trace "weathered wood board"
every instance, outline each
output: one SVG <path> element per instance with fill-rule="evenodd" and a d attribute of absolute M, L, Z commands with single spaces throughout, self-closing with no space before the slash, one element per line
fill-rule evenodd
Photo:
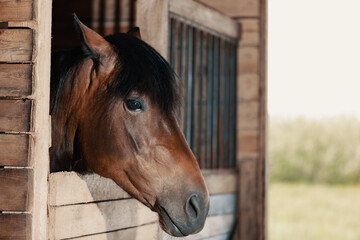
<path fill-rule="evenodd" d="M 8 169 L 4 168 L 0 170 L 0 211 L 27 211 L 29 202 L 31 188 L 32 186 L 32 170 L 26 169 Z"/>
<path fill-rule="evenodd" d="M 228 194 L 210 195 L 210 207 L 209 211 L 208 216 L 212 216 L 228 214 L 234 214 L 236 213 L 237 195 L 236 193 L 232 193 Z"/>
<path fill-rule="evenodd" d="M 73 172 L 61 172 L 57 173 L 51 173 L 49 183 L 50 184 L 49 201 L 49 206 L 58 206 L 81 203 L 87 203 L 97 201 L 112 200 L 116 199 L 129 198 L 131 196 L 118 186 L 113 180 L 106 178 L 100 176 L 96 174 L 81 174 Z"/>
<path fill-rule="evenodd" d="M 216 194 L 231 193 L 236 192 L 237 190 L 237 172 L 234 170 L 209 170 L 203 169 L 202 173 L 205 179 L 210 195 Z"/>
<path fill-rule="evenodd" d="M 0 0 L 0 22 L 14 21 L 18 21 L 31 20 L 33 17 L 33 0 Z"/>
<path fill-rule="evenodd" d="M 0 62 L 29 62 L 32 60 L 33 48 L 33 30 L 29 29 L 0 29 Z"/>
<path fill-rule="evenodd" d="M 153 224 L 149 224 L 131 228 L 116 231 L 105 233 L 98 234 L 87 236 L 76 238 L 73 239 L 80 240 L 117 240 L 121 239 L 138 240 L 158 240 L 158 236 L 159 224 L 157 223 L 151 223 Z"/>
<path fill-rule="evenodd" d="M 0 100 L 0 131 L 23 132 L 27 132 L 30 130 L 31 108 L 32 100 Z"/>
<path fill-rule="evenodd" d="M 31 239 L 31 215 L 23 213 L 19 214 L 10 214 L 0 213 L 0 239 L 8 240 L 9 239 L 14 239 L 18 240 L 27 239 Z"/>
<path fill-rule="evenodd" d="M 1 148 L 0 155 L 0 166 L 16 166 L 23 167 L 28 166 L 29 160 L 29 135 L 7 134 L 0 134 L 0 144 Z"/>
<path fill-rule="evenodd" d="M 82 236 L 84 235 L 100 233 L 117 230 L 125 228 L 133 227 L 157 221 L 157 214 L 153 212 L 135 199 L 123 199 L 125 200 L 108 201 L 97 203 L 79 204 L 57 207 L 51 207 L 50 212 L 50 219 L 53 231 L 54 232 L 50 232 L 51 239 L 59 239 Z"/>
<path fill-rule="evenodd" d="M 13 97 L 30 95 L 32 92 L 32 65 L 28 64 L 0 64 L 0 96 L 7 96 Z"/>

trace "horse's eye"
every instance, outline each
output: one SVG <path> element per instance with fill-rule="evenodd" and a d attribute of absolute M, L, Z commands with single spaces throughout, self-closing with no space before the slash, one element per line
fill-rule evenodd
<path fill-rule="evenodd" d="M 129 110 L 134 111 L 139 111 L 143 110 L 142 102 L 137 99 L 129 99 L 128 101 L 127 99 L 126 105 Z"/>

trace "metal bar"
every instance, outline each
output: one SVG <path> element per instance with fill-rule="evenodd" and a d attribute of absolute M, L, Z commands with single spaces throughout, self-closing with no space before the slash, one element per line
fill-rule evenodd
<path fill-rule="evenodd" d="M 199 155 L 199 143 L 200 145 L 199 136 L 199 131 L 198 133 L 199 125 L 199 89 L 200 91 L 199 84 L 199 49 L 200 51 L 199 42 L 200 40 L 199 33 L 198 29 L 194 28 L 193 29 L 193 70 L 192 72 L 193 76 L 192 109 L 192 115 L 191 124 L 192 126 L 191 131 L 191 135 L 193 148 L 192 148 L 194 153 L 196 157 Z"/>
<path fill-rule="evenodd" d="M 214 41 L 212 36 L 208 34 L 207 37 L 208 42 L 207 47 L 207 89 L 206 110 L 207 108 L 206 115 L 206 159 L 207 161 L 206 168 L 211 168 L 212 156 L 212 130 L 211 132 L 212 126 L 212 111 L 213 113 L 212 102 L 213 82 L 212 80 L 213 76 L 212 71 L 213 65 L 213 61 L 212 61 L 214 53 L 213 49 L 213 45 Z"/>
<path fill-rule="evenodd" d="M 230 55 L 229 46 L 230 46 L 228 42 L 225 42 L 224 51 L 224 63 L 225 67 L 224 72 L 224 107 L 224 120 L 223 124 L 224 128 L 224 152 L 223 156 L 224 162 L 224 167 L 230 167 L 229 152 L 229 130 L 231 129 L 229 125 L 229 108 L 231 108 L 230 95 L 230 90 L 231 92 L 229 80 L 230 82 L 230 60 L 229 62 Z"/>
<path fill-rule="evenodd" d="M 220 168 L 224 168 L 226 160 L 224 157 L 224 108 L 225 108 L 224 104 L 224 100 L 225 96 L 224 93 L 225 76 L 225 72 L 224 67 L 225 69 L 224 60 L 225 62 L 224 49 L 224 41 L 221 39 L 219 39 L 219 62 L 218 81 L 219 79 L 218 88 L 218 115 L 217 136 L 217 144 L 218 148 L 217 157 L 217 167 Z"/>
<path fill-rule="evenodd" d="M 231 46 L 230 65 L 230 82 L 231 90 L 229 96 L 230 94 L 230 101 L 231 105 L 230 112 L 229 120 L 230 118 L 229 125 L 230 126 L 229 133 L 229 165 L 233 167 L 235 167 L 235 138 L 236 130 L 235 126 L 236 122 L 236 101 L 235 97 L 236 85 L 236 74 L 235 70 L 236 58 L 236 46 L 232 44 Z"/>
<path fill-rule="evenodd" d="M 219 80 L 218 76 L 219 68 L 219 39 L 213 36 L 214 40 L 214 56 L 212 60 L 213 62 L 213 70 L 212 74 L 213 76 L 212 81 L 213 79 L 212 106 L 213 110 L 212 119 L 212 158 L 211 156 L 212 162 L 211 167 L 213 168 L 217 168 L 217 149 L 218 151 L 217 142 L 217 135 L 218 113 L 218 100 Z"/>
<path fill-rule="evenodd" d="M 192 57 L 192 47 L 193 43 L 192 38 L 192 28 L 191 26 L 187 26 L 187 38 L 186 42 L 187 46 L 186 51 L 186 118 L 185 137 L 190 147 L 192 148 L 191 129 L 191 121 L 192 115 L 191 117 L 192 101 L 193 85 L 192 64 L 193 66 Z"/>

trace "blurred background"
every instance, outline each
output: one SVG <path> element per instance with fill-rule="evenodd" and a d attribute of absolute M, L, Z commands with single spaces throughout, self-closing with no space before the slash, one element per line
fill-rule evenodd
<path fill-rule="evenodd" d="M 360 68 L 360 13 L 360 1 L 356 0 L 269 0 L 268 5 L 269 15 L 268 50 L 269 142 L 269 170 L 270 174 L 268 212 L 268 228 L 270 240 L 324 240 L 337 239 L 360 240 Z"/>

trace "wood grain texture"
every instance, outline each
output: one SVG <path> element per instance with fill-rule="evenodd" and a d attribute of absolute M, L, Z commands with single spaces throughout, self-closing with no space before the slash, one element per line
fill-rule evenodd
<path fill-rule="evenodd" d="M 241 23 L 241 38 L 239 42 L 239 45 L 242 46 L 258 46 L 259 42 L 260 35 L 259 30 L 259 20 L 257 19 L 241 19 L 237 21 Z"/>
<path fill-rule="evenodd" d="M 25 211 L 29 210 L 29 198 L 32 185 L 32 171 L 28 169 L 8 169 L 0 169 L 0 211 Z"/>
<path fill-rule="evenodd" d="M 258 73 L 259 69 L 259 49 L 256 47 L 239 47 L 238 50 L 238 73 Z"/>
<path fill-rule="evenodd" d="M 107 201 L 98 203 L 80 204 L 58 207 L 50 207 L 50 221 L 51 225 L 50 232 L 50 239 L 59 239 L 83 236 L 83 235 L 101 233 L 126 228 L 133 227 L 149 223 L 156 222 L 158 218 L 157 214 L 153 212 L 135 199 L 124 199 L 126 200 Z"/>
<path fill-rule="evenodd" d="M 32 100 L 0 100 L 0 131 L 26 132 L 30 130 L 31 108 Z"/>
<path fill-rule="evenodd" d="M 1 148 L 0 155 L 0 166 L 16 166 L 23 167 L 28 166 L 29 162 L 29 135 L 22 135 L 4 134 L 0 134 L 0 144 Z"/>
<path fill-rule="evenodd" d="M 167 58 L 168 44 L 168 36 L 169 4 L 169 0 L 137 0 L 136 13 L 136 25 L 140 27 L 142 39 L 153 47 L 165 58 Z"/>
<path fill-rule="evenodd" d="M 189 0 L 184 0 L 180 1 L 176 0 L 169 0 L 169 11 L 172 13 L 177 15 L 206 28 L 231 38 L 237 39 L 239 35 L 239 26 L 238 22 L 223 14 L 217 11 L 197 2 Z"/>
<path fill-rule="evenodd" d="M 49 205 L 53 206 L 57 206 L 98 201 L 128 198 L 131 196 L 120 188 L 113 180 L 106 178 L 100 176 L 96 174 L 81 174 L 73 172 L 59 172 L 50 174 L 49 185 L 50 183 L 49 201 Z"/>
<path fill-rule="evenodd" d="M 0 22 L 14 21 L 18 21 L 31 20 L 33 16 L 33 0 L 23 0 L 19 1 L 13 0 L 0 0 Z"/>
<path fill-rule="evenodd" d="M 236 214 L 237 194 L 235 193 L 230 193 L 232 194 L 227 194 L 211 195 L 210 198 L 210 207 L 209 211 L 208 216 L 222 215 L 227 214 Z"/>
<path fill-rule="evenodd" d="M 197 0 L 195 1 L 201 2 L 206 5 L 218 10 L 229 16 L 234 17 L 258 17 L 259 15 L 259 0 L 220 0 L 222 1 L 216 0 Z"/>
<path fill-rule="evenodd" d="M 0 29 L 0 62 L 29 62 L 32 60 L 33 46 L 33 31 L 30 29 Z"/>
<path fill-rule="evenodd" d="M 237 91 L 237 100 L 238 102 L 259 100 L 259 77 L 257 73 L 241 73 L 243 74 L 239 74 L 238 78 Z"/>
<path fill-rule="evenodd" d="M 183 239 L 190 240 L 207 239 L 211 237 L 214 237 L 213 239 L 218 239 L 214 236 L 222 235 L 223 234 L 227 234 L 232 231 L 233 227 L 235 223 L 235 215 L 233 214 L 225 214 L 227 215 L 211 216 L 206 219 L 206 220 L 204 228 L 198 233 L 197 234 L 182 238 Z M 169 235 L 164 232 L 161 229 L 159 239 L 164 240 L 169 239 Z"/>
<path fill-rule="evenodd" d="M 258 139 L 259 135 L 259 131 L 257 130 L 240 130 L 238 131 L 237 142 L 237 161 L 240 165 L 240 161 L 247 160 L 252 160 L 256 161 L 258 159 L 259 153 L 259 143 Z"/>
<path fill-rule="evenodd" d="M 32 65 L 28 64 L 0 64 L 0 96 L 9 96 L 13 97 L 20 96 L 26 96 L 31 94 L 32 90 Z"/>
<path fill-rule="evenodd" d="M 50 181 L 49 204 L 52 206 L 58 206 L 81 203 L 87 203 L 97 201 L 112 200 L 117 199 L 128 198 L 131 196 L 120 188 L 113 180 L 102 177 L 96 174 L 80 174 L 73 172 L 59 172 L 50 174 L 49 183 Z M 237 175 L 235 170 L 201 170 L 205 179 L 210 194 L 219 194 L 236 192 L 237 188 Z"/>
<path fill-rule="evenodd" d="M 7 240 L 18 240 L 31 239 L 31 215 L 22 213 L 23 214 L 8 214 L 0 213 L 0 239 Z"/>
<path fill-rule="evenodd" d="M 231 193 L 236 192 L 237 190 L 237 172 L 234 170 L 202 170 L 202 173 L 205 179 L 206 184 L 208 188 L 210 195 L 216 194 Z"/>
<path fill-rule="evenodd" d="M 246 102 L 242 102 L 238 103 L 237 108 L 237 118 L 238 122 L 237 129 L 238 133 L 245 130 L 257 130 L 259 125 L 259 102 L 257 101 L 248 101 Z"/>
<path fill-rule="evenodd" d="M 121 239 L 138 240 L 158 240 L 158 236 L 159 224 L 157 223 L 153 223 L 151 224 L 144 225 L 137 227 L 131 228 L 110 232 L 87 236 L 76 238 L 73 239 L 80 240 L 117 240 Z"/>
<path fill-rule="evenodd" d="M 257 171 L 256 161 L 249 160 L 247 161 L 242 161 L 239 166 L 240 170 L 239 200 L 238 204 L 239 208 L 238 216 L 239 216 L 239 226 L 240 239 L 246 239 L 253 240 L 257 239 L 258 230 L 257 219 L 257 180 L 256 169 Z"/>

